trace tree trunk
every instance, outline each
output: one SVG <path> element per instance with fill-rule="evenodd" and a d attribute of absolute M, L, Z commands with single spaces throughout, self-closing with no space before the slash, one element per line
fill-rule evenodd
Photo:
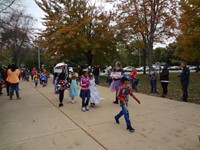
<path fill-rule="evenodd" d="M 143 73 L 145 76 L 146 72 L 146 49 L 143 49 Z"/>
<path fill-rule="evenodd" d="M 149 57 L 149 71 L 150 73 L 152 69 L 153 59 L 153 43 L 151 40 L 148 47 Z"/>
<path fill-rule="evenodd" d="M 88 66 L 92 66 L 93 64 L 93 56 L 91 50 L 89 51 L 85 53 L 84 53 L 87 60 Z"/>

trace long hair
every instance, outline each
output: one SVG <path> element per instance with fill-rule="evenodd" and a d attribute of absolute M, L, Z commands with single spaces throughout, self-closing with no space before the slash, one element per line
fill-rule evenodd
<path fill-rule="evenodd" d="M 10 67 L 11 71 L 14 72 L 17 68 L 18 67 L 14 64 L 13 63 Z"/>

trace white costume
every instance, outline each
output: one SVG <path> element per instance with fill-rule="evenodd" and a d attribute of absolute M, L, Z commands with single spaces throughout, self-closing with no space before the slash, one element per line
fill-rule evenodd
<path fill-rule="evenodd" d="M 94 78 L 91 80 L 89 80 L 90 84 L 89 83 L 90 94 L 91 98 L 90 99 L 90 103 L 93 103 L 98 104 L 100 102 L 100 98 L 99 93 L 95 85 L 95 79 Z"/>

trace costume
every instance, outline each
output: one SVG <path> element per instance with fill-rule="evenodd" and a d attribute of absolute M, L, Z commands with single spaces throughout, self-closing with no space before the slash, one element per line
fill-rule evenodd
<path fill-rule="evenodd" d="M 67 87 L 67 83 L 65 79 L 65 73 L 63 72 L 59 74 L 57 84 L 58 84 L 59 94 L 59 103 L 60 101 L 59 107 L 62 107 L 63 106 L 63 102 L 62 104 L 64 97 L 64 92 Z"/>
<path fill-rule="evenodd" d="M 119 118 L 124 115 L 125 120 L 126 122 L 127 130 L 131 131 L 129 132 L 134 132 L 134 128 L 132 128 L 131 123 L 129 118 L 128 103 L 128 99 L 130 94 L 139 104 L 141 102 L 133 95 L 132 90 L 129 86 L 126 86 L 124 85 L 120 87 L 119 92 L 117 96 L 118 100 L 120 101 L 120 105 L 122 109 L 115 117 L 116 122 L 119 124 Z"/>
<path fill-rule="evenodd" d="M 90 82 L 89 86 L 91 98 L 90 99 L 90 103 L 93 103 L 98 104 L 100 101 L 100 97 L 97 89 L 95 85 L 95 79 L 93 77 L 93 79 L 88 81 Z"/>
<path fill-rule="evenodd" d="M 37 87 L 39 78 L 39 75 L 38 74 L 34 74 L 33 76 L 34 84 L 35 82 L 35 87 Z"/>
<path fill-rule="evenodd" d="M 71 82 L 69 90 L 69 95 L 71 98 L 75 98 L 73 97 L 78 96 L 78 90 L 77 81 L 75 80 L 71 80 Z"/>
<path fill-rule="evenodd" d="M 80 84 L 82 88 L 81 87 L 80 96 L 82 99 L 82 109 L 83 111 L 88 110 L 88 107 L 87 109 L 90 97 L 89 82 L 89 77 L 86 77 L 82 75 Z"/>
<path fill-rule="evenodd" d="M 118 103 L 117 94 L 119 90 L 120 86 L 122 86 L 122 82 L 120 81 L 123 70 L 121 68 L 116 70 L 115 68 L 111 73 L 110 76 L 112 79 L 111 86 L 110 84 L 110 89 L 112 92 L 116 91 L 116 99 L 113 103 L 119 104 Z"/>

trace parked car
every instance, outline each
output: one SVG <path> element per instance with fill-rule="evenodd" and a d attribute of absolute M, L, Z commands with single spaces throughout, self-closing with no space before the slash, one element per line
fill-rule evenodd
<path fill-rule="evenodd" d="M 171 66 L 167 69 L 172 70 L 181 70 L 181 67 L 179 66 Z"/>
<path fill-rule="evenodd" d="M 133 67 L 132 66 L 128 66 L 122 69 L 124 70 L 122 71 L 127 72 L 131 72 Z"/>
<path fill-rule="evenodd" d="M 196 70 L 198 68 L 196 66 L 188 65 L 186 66 L 188 66 L 190 70 Z"/>
<path fill-rule="evenodd" d="M 144 69 L 143 65 L 142 67 L 138 67 L 136 68 L 137 72 L 142 72 Z M 147 65 L 146 67 L 146 71 L 149 71 L 149 67 Z"/>

